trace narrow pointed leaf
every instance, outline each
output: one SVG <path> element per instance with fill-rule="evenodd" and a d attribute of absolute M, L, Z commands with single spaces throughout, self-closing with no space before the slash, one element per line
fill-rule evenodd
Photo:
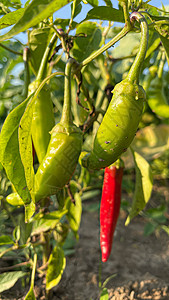
<path fill-rule="evenodd" d="M 35 276 L 37 261 L 37 255 L 35 252 L 34 256 L 34 260 L 32 272 L 31 279 L 31 285 L 29 291 L 26 296 L 24 300 L 36 300 L 34 292 L 34 286 Z"/>
<path fill-rule="evenodd" d="M 30 63 L 35 75 L 37 75 L 40 65 L 42 58 L 46 48 L 48 45 L 53 33 L 52 29 L 49 27 L 46 27 L 42 28 L 36 28 L 29 32 L 28 35 L 28 42 L 30 54 Z"/>
<path fill-rule="evenodd" d="M 127 219 L 125 225 L 128 225 L 133 218 L 142 210 L 143 210 L 145 206 L 149 200 L 151 195 L 153 184 L 153 179 L 152 172 L 150 166 L 146 160 L 139 154 L 136 152 L 132 152 L 135 163 L 136 173 L 136 179 L 134 196 L 132 205 L 131 210 Z"/>
<path fill-rule="evenodd" d="M 58 0 L 60 1 L 52 0 L 40 0 L 42 1 L 37 0 L 33 0 L 26 8 L 26 9 L 23 15 L 19 20 L 13 27 L 9 32 L 1 36 L 0 37 L 0 41 L 5 41 L 3 40 L 9 39 L 15 35 L 26 30 L 31 27 L 35 26 L 36 25 L 43 20 L 47 18 L 55 12 L 61 8 L 66 5 L 72 1 L 66 0 Z"/>
<path fill-rule="evenodd" d="M 97 6 L 99 7 L 95 7 L 88 12 L 86 17 L 85 20 L 93 19 L 97 19 L 110 21 L 121 22 L 122 22 L 123 24 L 124 20 L 123 12 L 114 8 L 106 6 Z"/>
<path fill-rule="evenodd" d="M 33 110 L 34 98 L 32 98 L 28 104 L 22 117 L 20 121 L 19 128 L 19 146 L 20 154 L 23 166 L 24 166 L 25 176 L 28 188 L 30 192 L 33 202 L 34 200 L 34 178 L 35 176 L 33 166 L 32 144 L 31 132 L 32 118 L 33 114 Z"/>
<path fill-rule="evenodd" d="M 35 204 L 32 200 L 31 203 L 25 205 L 25 221 L 27 224 L 34 213 L 35 211 Z"/>
<path fill-rule="evenodd" d="M 4 168 L 9 179 L 12 183 L 25 204 L 30 202 L 31 200 L 29 191 L 27 187 L 24 169 L 21 159 L 19 151 L 18 130 L 20 120 L 24 112 L 29 99 L 28 97 L 27 99 L 14 109 L 8 116 L 5 121 L 1 131 L 0 138 L 0 160 Z"/>
<path fill-rule="evenodd" d="M 60 220 L 67 212 L 67 210 L 58 211 L 60 210 L 56 211 L 46 214 L 40 218 L 39 216 L 37 220 L 35 216 L 34 226 L 33 224 L 32 236 L 34 234 L 38 234 L 42 232 L 45 232 L 55 228 L 57 224 L 58 224 Z"/>
<path fill-rule="evenodd" d="M 32 287 L 31 287 L 26 296 L 24 299 L 25 300 L 36 300 L 34 292 Z"/>
<path fill-rule="evenodd" d="M 64 256 L 64 252 L 62 248 L 58 246 L 54 248 L 51 255 L 50 256 L 49 261 L 46 278 L 46 289 L 49 290 L 51 289 L 58 284 L 61 279 L 62 275 L 66 265 L 66 260 Z"/>
<path fill-rule="evenodd" d="M 74 198 L 75 200 L 75 204 L 73 203 L 72 202 L 70 198 L 69 198 L 67 202 L 66 207 L 68 210 L 67 217 L 70 224 L 71 228 L 75 233 L 76 234 L 79 229 L 80 224 L 81 220 L 82 208 L 81 198 L 78 193 L 75 193 Z"/>
<path fill-rule="evenodd" d="M 14 286 L 18 279 L 22 278 L 23 277 L 28 274 L 25 272 L 19 271 L 15 271 L 13 272 L 9 272 L 0 274 L 0 293 L 6 290 L 8 290 L 12 287 Z"/>
<path fill-rule="evenodd" d="M 12 12 L 8 13 L 1 18 L 0 19 L 0 29 L 2 29 L 6 27 L 10 26 L 14 24 L 21 18 L 23 14 L 25 9 L 23 8 L 21 8 L 17 10 Z"/>
<path fill-rule="evenodd" d="M 77 27 L 76 35 L 80 34 L 78 35 L 80 36 L 76 38 L 74 42 L 73 53 L 73 57 L 79 61 L 80 62 L 89 56 L 91 53 L 99 48 L 102 38 L 102 34 L 100 29 L 96 23 L 94 22 L 87 21 L 85 22 L 84 22 Z M 82 34 L 86 35 L 87 36 L 82 36 Z"/>
<path fill-rule="evenodd" d="M 109 298 L 109 296 L 107 288 L 104 288 L 101 293 L 100 298 L 100 300 L 108 300 Z"/>
<path fill-rule="evenodd" d="M 14 244 L 14 241 L 9 237 L 11 236 L 3 235 L 1 236 L 0 237 L 0 247 L 1 245 Z"/>
<path fill-rule="evenodd" d="M 162 25 L 155 26 L 155 28 L 159 35 L 162 43 L 166 52 L 166 54 L 168 65 L 169 63 L 169 25 L 165 24 L 160 24 Z"/>

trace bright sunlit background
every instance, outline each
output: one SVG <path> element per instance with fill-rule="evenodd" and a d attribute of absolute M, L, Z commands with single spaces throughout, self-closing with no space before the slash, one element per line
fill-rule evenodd
<path fill-rule="evenodd" d="M 70 18 L 71 14 L 71 3 L 58 10 L 54 15 L 54 18 L 64 18 L 62 19 Z M 80 13 L 75 19 L 76 22 L 79 22 L 83 20 L 86 16 L 89 10 L 91 10 L 93 7 L 89 4 L 84 4 L 82 1 L 82 9 Z M 169 7 L 169 0 L 162 0 L 164 1 L 156 0 L 151 0 L 149 3 L 149 4 L 160 8 L 163 5 L 168 5 Z M 28 42 L 24 39 L 26 39 L 26 35 L 24 33 L 20 33 L 20 34 L 16 36 L 23 44 L 26 44 Z M 118 0 L 112 0 L 113 6 L 114 8 L 118 8 Z M 3 29 L 0 33 L 1 35 L 9 31 L 10 27 Z M 104 6 L 106 5 L 104 1 L 103 0 L 99 0 L 99 6 L 103 5 Z M 21 0 L 21 2 L 23 5 L 25 4 L 27 0 Z"/>
<path fill-rule="evenodd" d="M 58 11 L 54 14 L 54 19 L 56 18 L 60 18 L 67 19 L 71 17 L 71 3 L 70 3 Z M 75 19 L 75 21 L 79 23 L 80 21 L 84 20 L 89 10 L 91 10 L 93 7 L 89 4 L 84 4 L 82 1 L 82 8 L 81 12 Z M 152 0 L 148 3 L 151 5 L 161 8 L 163 3 L 163 5 L 168 5 L 169 7 L 169 0 L 162 0 L 164 1 L 156 0 Z M 19 41 L 25 45 L 27 44 L 27 34 L 25 33 L 21 33 L 15 36 Z M 23 63 L 19 63 L 13 71 L 15 73 L 19 72 L 18 71 L 18 70 L 24 68 Z M 9 27 L 2 29 L 0 32 L 1 35 L 5 33 L 10 30 L 10 27 Z M 113 6 L 114 8 L 118 8 L 118 0 L 112 0 Z M 103 0 L 99 0 L 99 6 L 103 5 L 104 6 L 106 5 L 104 1 Z M 27 0 L 21 0 L 21 1 L 23 5 L 25 4 Z M 119 24 L 121 23 L 117 23 L 117 26 L 121 25 Z"/>
<path fill-rule="evenodd" d="M 70 18 L 71 12 L 70 5 L 72 4 L 68 4 L 68 5 L 59 10 L 56 14 L 57 17 L 62 18 Z M 86 15 L 89 10 L 93 8 L 92 7 L 90 4 L 86 4 L 82 3 L 83 7 L 81 12 L 77 17 L 75 20 L 78 22 L 85 18 Z M 163 2 L 163 5 L 169 5 L 169 0 L 162 0 L 164 1 L 156 0 L 151 0 L 149 3 L 149 4 L 157 7 L 161 7 Z M 118 8 L 118 0 L 112 0 L 113 6 L 114 8 Z M 104 1 L 103 0 L 99 0 L 99 5 L 106 5 Z M 26 0 L 24 0 L 20 1 L 24 4 L 25 4 Z"/>

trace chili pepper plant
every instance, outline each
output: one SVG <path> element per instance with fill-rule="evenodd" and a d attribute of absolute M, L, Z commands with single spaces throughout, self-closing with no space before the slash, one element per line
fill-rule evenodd
<path fill-rule="evenodd" d="M 128 192 L 127 177 L 134 173 L 134 181 L 131 186 L 132 194 L 132 202 L 127 205 L 126 225 L 143 210 L 151 197 L 153 186 L 153 178 L 162 177 L 167 185 L 168 172 L 166 166 L 168 162 L 169 110 L 169 14 L 167 6 L 159 8 L 141 0 L 118 0 L 118 7 L 114 8 L 113 1 L 83 1 L 79 0 L 67 1 L 29 0 L 24 4 L 18 0 L 6 2 L 0 6 L 0 80 L 0 118 L 1 124 L 0 143 L 1 215 L 0 260 L 12 253 L 14 260 L 13 265 L 0 270 L 0 294 L 12 287 L 20 279 L 28 291 L 23 299 L 36 299 L 34 289 L 37 280 L 45 280 L 45 299 L 52 299 L 52 289 L 59 284 L 66 266 L 66 256 L 75 252 L 72 246 L 78 241 L 82 210 L 82 203 L 85 199 L 97 196 L 100 204 L 100 244 L 103 262 L 107 262 L 111 252 L 113 237 L 120 211 L 121 199 L 121 190 Z M 150 222 L 147 230 L 152 231 L 152 213 L 144 211 Z M 101 298 L 106 293 L 105 286 L 100 283 Z M 165 218 L 163 220 L 162 229 L 169 232 Z M 86 3 L 88 8 L 87 14 L 85 8 Z M 65 14 L 63 19 L 62 9 Z"/>

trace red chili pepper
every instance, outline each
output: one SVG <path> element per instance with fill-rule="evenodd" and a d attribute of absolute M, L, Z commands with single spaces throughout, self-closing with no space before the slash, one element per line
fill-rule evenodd
<path fill-rule="evenodd" d="M 121 196 L 121 191 L 123 172 L 123 167 L 116 168 L 118 167 L 114 165 L 109 166 L 111 167 L 106 167 L 105 169 L 103 185 L 101 202 L 100 213 L 100 241 L 102 256 L 102 262 L 106 262 L 108 259 L 111 252 L 114 232 L 118 218 L 120 210 Z"/>

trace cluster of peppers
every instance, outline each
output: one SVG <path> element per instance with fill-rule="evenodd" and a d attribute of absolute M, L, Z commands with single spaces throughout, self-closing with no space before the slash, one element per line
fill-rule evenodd
<path fill-rule="evenodd" d="M 100 213 L 100 240 L 103 262 L 107 261 L 111 251 L 113 236 L 120 210 L 121 190 L 123 171 L 123 165 L 114 164 L 130 145 L 136 133 L 142 114 L 145 97 L 145 93 L 143 89 L 139 84 L 139 76 L 141 65 L 144 59 L 146 52 L 148 40 L 148 29 L 146 20 L 139 12 L 133 12 L 130 17 L 131 23 L 136 20 L 140 23 L 141 33 L 140 47 L 133 64 L 126 78 L 115 86 L 112 99 L 110 103 L 95 137 L 93 148 L 91 152 L 82 157 L 81 162 L 82 166 L 90 170 L 98 170 L 105 167 L 105 172 L 103 186 Z M 62 115 L 60 122 L 55 126 L 54 122 L 53 107 L 49 89 L 47 85 L 42 88 L 35 102 L 34 107 L 31 132 L 33 145 L 39 162 L 39 166 L 35 176 L 35 201 L 37 202 L 46 197 L 55 194 L 58 189 L 62 189 L 71 179 L 77 164 L 82 149 L 83 137 L 82 132 L 78 127 L 74 125 L 71 110 L 71 69 L 75 62 L 73 58 L 69 58 L 66 64 L 65 73 L 64 96 L 64 101 Z M 38 78 L 29 87 L 30 94 L 40 85 L 40 79 Z M 150 86 L 149 99 L 153 98 Z"/>

